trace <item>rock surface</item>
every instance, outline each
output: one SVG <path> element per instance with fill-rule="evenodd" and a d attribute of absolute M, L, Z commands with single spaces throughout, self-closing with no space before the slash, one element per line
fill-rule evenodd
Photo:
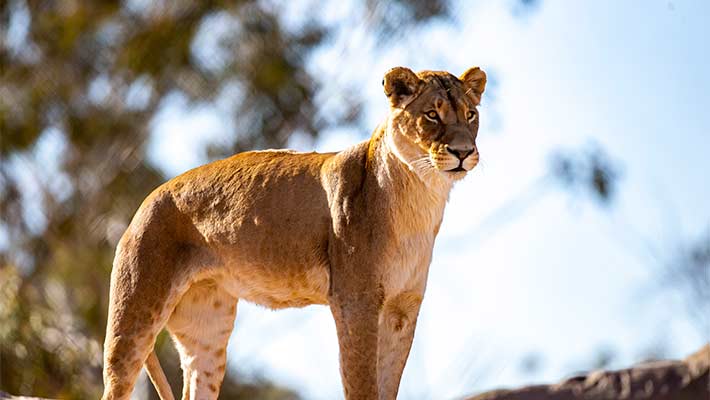
<path fill-rule="evenodd" d="M 710 343 L 682 361 L 657 361 L 638 364 L 630 368 L 614 371 L 595 371 L 568 379 L 556 384 L 544 385 L 534 385 L 512 390 L 497 390 L 480 394 L 465 399 L 468 400 L 710 400 Z"/>

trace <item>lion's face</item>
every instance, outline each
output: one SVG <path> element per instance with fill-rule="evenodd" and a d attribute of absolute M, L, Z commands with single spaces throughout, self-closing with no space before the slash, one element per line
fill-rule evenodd
<path fill-rule="evenodd" d="M 478 68 L 471 68 L 459 78 L 445 72 L 425 71 L 415 74 L 409 69 L 399 67 L 391 70 L 384 76 L 383 85 L 392 107 L 388 132 L 397 156 L 421 176 L 426 177 L 436 173 L 452 180 L 458 180 L 477 165 L 479 157 L 476 141 L 479 124 L 479 114 L 477 108 L 486 83 L 486 74 Z"/>

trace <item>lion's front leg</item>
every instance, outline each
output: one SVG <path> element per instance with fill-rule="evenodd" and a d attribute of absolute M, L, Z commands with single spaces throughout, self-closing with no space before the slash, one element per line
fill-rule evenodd
<path fill-rule="evenodd" d="M 366 299 L 360 301 L 355 297 L 345 297 L 339 296 L 331 302 L 331 310 L 335 320 L 340 352 L 340 371 L 346 400 L 369 400 L 378 398 L 377 377 L 378 313 L 379 306 L 373 302 Z"/>
<path fill-rule="evenodd" d="M 392 400 L 396 399 L 404 367 L 409 354 L 414 335 L 418 315 L 423 293 L 419 292 L 407 291 L 394 296 L 385 301 L 379 317 L 378 342 L 378 358 L 377 363 L 379 396 L 379 400 Z"/>

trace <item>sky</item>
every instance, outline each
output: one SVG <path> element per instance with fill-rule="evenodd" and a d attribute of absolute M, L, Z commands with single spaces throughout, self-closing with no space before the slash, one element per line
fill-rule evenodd
<path fill-rule="evenodd" d="M 373 129 L 388 113 L 380 83 L 384 72 L 393 66 L 447 70 L 457 75 L 477 64 L 489 73 L 491 82 L 482 102 L 478 142 L 482 163 L 453 189 L 435 249 L 429 281 L 413 347 L 402 381 L 400 398 L 454 398 L 488 389 L 559 380 L 590 366 L 601 350 L 614 353 L 610 367 L 620 368 L 641 360 L 650 350 L 662 348 L 665 357 L 682 358 L 710 340 L 710 332 L 702 332 L 687 316 L 687 306 L 673 290 L 659 290 L 661 271 L 681 245 L 707 232 L 710 220 L 710 156 L 710 74 L 706 73 L 710 55 L 710 1 L 579 1 L 545 0 L 537 8 L 522 15 L 508 2 L 456 2 L 457 24 L 434 24 L 383 49 L 360 35 L 337 39 L 335 47 L 315 53 L 309 68 L 327 74 L 346 61 L 344 79 L 366 99 L 365 120 Z M 276 312 L 241 302 L 229 350 L 229 366 L 248 376 L 264 376 L 296 389 L 308 399 L 341 398 L 335 326 L 326 306 Z M 170 177 L 205 161 L 192 149 L 225 135 L 227 109 L 190 108 L 177 95 L 167 103 L 154 122 L 149 154 Z M 611 205 L 603 206 L 583 193 L 574 194 L 547 178 L 551 154 L 561 150 L 586 152 L 601 147 L 620 170 L 619 189 Z M 334 128 L 315 143 L 294 140 L 291 146 L 301 150 L 337 151 L 367 138 L 371 132 Z M 538 368 L 530 374 L 521 369 L 521 359 L 537 360 Z M 336 19 L 348 9 L 324 8 L 325 16 Z"/>

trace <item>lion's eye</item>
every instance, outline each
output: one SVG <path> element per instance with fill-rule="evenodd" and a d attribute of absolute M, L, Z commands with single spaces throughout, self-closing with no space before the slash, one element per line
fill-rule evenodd
<path fill-rule="evenodd" d="M 432 110 L 425 112 L 424 116 L 429 120 L 433 122 L 438 122 L 439 117 L 438 116 L 437 112 L 433 110 Z"/>
<path fill-rule="evenodd" d="M 476 116 L 475 112 L 471 111 L 469 111 L 467 115 L 467 119 L 469 123 L 473 122 L 476 118 Z"/>

